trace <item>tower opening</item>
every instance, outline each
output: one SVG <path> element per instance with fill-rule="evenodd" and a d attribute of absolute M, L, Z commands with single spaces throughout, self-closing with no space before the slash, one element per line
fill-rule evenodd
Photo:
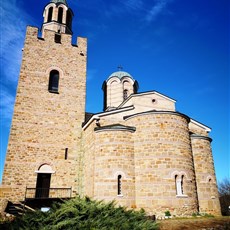
<path fill-rule="evenodd" d="M 48 18 L 47 22 L 51 22 L 52 20 L 53 11 L 53 7 L 50 7 L 48 11 Z"/>
<path fill-rule="evenodd" d="M 116 194 L 121 195 L 122 195 L 121 182 L 122 176 L 120 175 L 118 175 L 117 184 L 118 182 L 118 193 Z"/>
<path fill-rule="evenodd" d="M 59 79 L 59 72 L 57 70 L 53 70 L 50 72 L 49 83 L 48 90 L 49 92 L 58 93 Z"/>
<path fill-rule="evenodd" d="M 50 184 L 51 178 L 51 174 L 49 173 L 38 173 L 37 178 L 36 189 L 35 198 L 48 198 L 49 196 Z"/>
<path fill-rule="evenodd" d="M 66 23 L 69 29 L 71 30 L 72 28 L 72 15 L 69 9 L 67 12 L 67 18 Z"/>
<path fill-rule="evenodd" d="M 62 23 L 63 19 L 63 8 L 61 7 L 59 7 L 58 14 L 58 23 Z"/>

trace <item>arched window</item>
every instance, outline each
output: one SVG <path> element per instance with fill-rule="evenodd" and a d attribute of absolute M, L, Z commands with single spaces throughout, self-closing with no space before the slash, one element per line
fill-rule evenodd
<path fill-rule="evenodd" d="M 181 178 L 181 194 L 183 194 L 183 185 L 184 175 L 182 175 Z"/>
<path fill-rule="evenodd" d="M 72 26 L 72 15 L 69 9 L 67 12 L 67 23 L 66 23 L 70 30 L 71 30 Z"/>
<path fill-rule="evenodd" d="M 51 22 L 52 21 L 53 7 L 50 7 L 48 13 L 48 21 L 46 22 Z"/>
<path fill-rule="evenodd" d="M 48 91 L 52 93 L 58 93 L 59 77 L 59 72 L 57 70 L 53 70 L 50 72 L 49 81 Z"/>
<path fill-rule="evenodd" d="M 178 195 L 178 188 L 177 183 L 178 175 L 175 175 L 175 185 L 176 191 L 176 195 Z"/>
<path fill-rule="evenodd" d="M 183 195 L 184 191 L 183 190 L 183 186 L 184 176 L 183 174 L 180 178 L 178 175 L 175 175 L 175 179 L 176 191 L 176 195 L 180 196 Z"/>
<path fill-rule="evenodd" d="M 58 23 L 62 23 L 63 13 L 63 8 L 61 7 L 59 7 L 58 14 Z"/>
<path fill-rule="evenodd" d="M 122 183 L 121 185 L 122 181 L 121 183 L 122 177 L 121 175 L 118 175 L 117 179 L 118 189 L 118 195 L 122 195 L 122 189 L 121 187 Z"/>
<path fill-rule="evenodd" d="M 126 88 L 123 92 L 123 98 L 125 101 L 128 97 L 128 90 Z"/>

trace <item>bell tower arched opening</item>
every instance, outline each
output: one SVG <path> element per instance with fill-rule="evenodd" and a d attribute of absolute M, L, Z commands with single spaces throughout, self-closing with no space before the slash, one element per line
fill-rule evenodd
<path fill-rule="evenodd" d="M 58 23 L 62 23 L 63 21 L 63 9 L 64 8 L 60 7 L 58 9 Z"/>
<path fill-rule="evenodd" d="M 47 22 L 51 22 L 52 21 L 53 11 L 53 7 L 50 7 L 48 11 L 48 18 Z"/>
<path fill-rule="evenodd" d="M 72 34 L 72 24 L 73 14 L 72 10 L 68 7 L 67 2 L 63 0 L 51 0 L 49 4 L 45 7 L 43 14 L 44 20 L 42 27 L 42 36 L 44 39 L 44 30 L 50 30 L 55 32 L 58 33 Z"/>

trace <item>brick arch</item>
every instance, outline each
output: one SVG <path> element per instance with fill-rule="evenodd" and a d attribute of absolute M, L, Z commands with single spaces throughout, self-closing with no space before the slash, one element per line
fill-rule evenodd
<path fill-rule="evenodd" d="M 134 80 L 129 77 L 125 76 L 123 77 L 122 77 L 121 81 L 123 84 L 128 83 L 132 85 L 134 84 Z"/>
<path fill-rule="evenodd" d="M 118 83 L 116 84 L 120 83 L 120 79 L 117 77 L 113 77 L 111 78 L 107 81 L 107 85 L 112 85 L 110 84 Z"/>
<path fill-rule="evenodd" d="M 52 3 L 48 4 L 45 8 L 45 9 L 43 13 L 44 21 L 45 23 L 49 21 L 48 20 L 49 12 L 50 8 L 54 8 L 52 10 L 52 16 L 51 21 L 54 20 L 54 10 L 56 6 L 54 3 Z"/>
<path fill-rule="evenodd" d="M 120 171 L 116 171 L 113 175 L 113 179 L 117 179 L 118 176 L 121 175 L 123 179 L 127 179 L 126 174 L 122 171 L 118 170 Z"/>
<path fill-rule="evenodd" d="M 37 165 L 37 170 L 34 172 L 39 173 L 51 173 L 51 174 L 55 173 L 55 172 L 52 167 L 51 164 L 47 163 L 42 163 L 41 165 L 40 163 L 38 167 Z"/>
<path fill-rule="evenodd" d="M 120 82 L 118 80 L 114 80 L 110 82 L 110 85 L 118 84 Z"/>
<path fill-rule="evenodd" d="M 67 11 L 68 9 L 68 8 L 65 4 L 62 4 L 58 5 L 58 8 L 60 8 L 60 7 L 63 8 L 64 11 Z"/>
<path fill-rule="evenodd" d="M 185 179 L 189 180 L 189 178 L 186 172 L 184 171 L 176 171 L 178 170 L 171 172 L 170 177 L 170 178 L 174 179 L 176 175 L 180 177 L 184 176 Z"/>
<path fill-rule="evenodd" d="M 46 76 L 49 77 L 49 73 L 53 70 L 57 70 L 60 74 L 60 78 L 61 77 L 64 75 L 62 69 L 57 66 L 52 66 L 47 69 L 46 70 Z"/>
<path fill-rule="evenodd" d="M 206 178 L 205 182 L 207 183 L 211 182 L 209 183 L 214 183 L 215 182 L 213 177 L 210 175 L 209 174 Z"/>

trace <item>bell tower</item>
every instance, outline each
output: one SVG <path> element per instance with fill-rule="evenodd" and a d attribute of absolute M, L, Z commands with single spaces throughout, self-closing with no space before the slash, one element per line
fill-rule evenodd
<path fill-rule="evenodd" d="M 49 4 L 47 4 L 44 10 L 43 15 L 44 19 L 42 27 L 42 36 L 43 38 L 44 31 L 45 29 L 54 31 L 58 33 L 61 33 L 72 34 L 72 22 L 73 14 L 72 10 L 68 7 L 66 0 L 51 0 Z"/>
<path fill-rule="evenodd" d="M 23 51 L 23 55 L 11 128 L 3 175 L 2 184 L 0 191 L 0 204 L 1 202 L 1 196 L 12 201 L 21 201 L 26 198 L 47 198 L 51 192 L 54 197 L 57 197 L 60 191 L 67 191 L 58 198 L 62 198 L 75 195 L 80 193 L 81 186 L 79 178 L 81 154 L 82 154 L 81 146 L 82 126 L 85 116 L 86 76 L 87 54 L 87 38 L 77 37 L 77 44 L 72 44 L 72 32 L 71 25 L 73 14 L 65 0 L 51 0 L 44 10 L 44 22 L 42 26 L 42 37 L 38 37 L 38 28 L 29 26 L 27 28 Z"/>

